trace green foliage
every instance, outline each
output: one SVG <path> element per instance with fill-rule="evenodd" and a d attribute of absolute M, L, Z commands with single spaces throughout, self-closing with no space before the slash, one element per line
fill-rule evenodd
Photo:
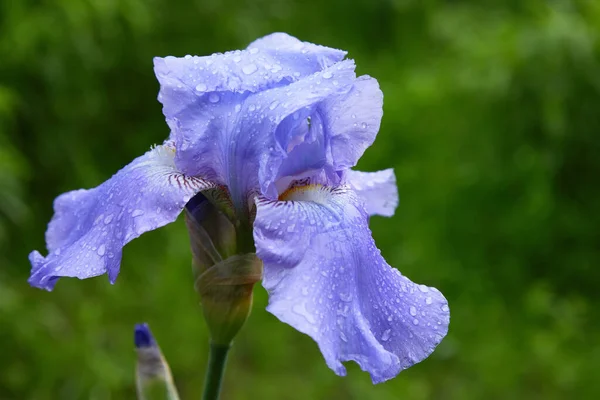
<path fill-rule="evenodd" d="M 305 40 L 350 50 L 360 72 L 378 78 L 385 95 L 384 118 L 379 137 L 358 166 L 365 171 L 395 167 L 402 201 L 395 217 L 372 219 L 373 233 L 387 260 L 415 281 L 439 287 L 448 297 L 452 313 L 451 332 L 431 358 L 377 387 L 354 365 L 349 365 L 349 376 L 341 379 L 328 370 L 314 342 L 265 312 L 266 294 L 257 286 L 254 312 L 234 344 L 225 381 L 224 399 L 531 399 L 596 398 L 600 396 L 600 304 L 597 287 L 600 282 L 600 184 L 600 2 L 593 0 L 448 1 L 386 0 L 327 1 L 184 0 L 4 0 L 0 4 L 0 399 L 129 399 L 135 396 L 132 330 L 135 322 L 149 321 L 171 365 L 183 399 L 199 398 L 208 350 L 207 333 L 193 289 L 188 238 L 182 221 L 144 236 L 125 247 L 121 276 L 113 287 L 105 277 L 84 281 L 63 279 L 51 294 L 28 287 L 28 251 L 44 248 L 44 230 L 52 214 L 52 199 L 66 190 L 95 186 L 168 134 L 156 96 L 158 87 L 152 72 L 152 56 L 202 54 L 240 48 L 259 36 L 281 29 Z"/>

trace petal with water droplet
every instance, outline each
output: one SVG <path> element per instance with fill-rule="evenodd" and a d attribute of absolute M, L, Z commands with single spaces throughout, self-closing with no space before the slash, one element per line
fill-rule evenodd
<path fill-rule="evenodd" d="M 174 149 L 167 145 L 157 147 L 136 159 L 98 187 L 88 190 L 78 190 L 61 194 L 54 202 L 55 213 L 46 231 L 46 240 L 49 253 L 45 258 L 36 250 L 29 255 L 32 269 L 29 281 L 31 285 L 49 290 L 53 288 L 59 277 L 76 277 L 82 279 L 107 273 L 112 284 L 119 273 L 122 247 L 143 233 L 163 226 L 175 220 L 185 205 L 184 197 L 192 196 L 202 190 L 213 187 L 211 183 L 197 178 L 187 177 L 178 172 L 173 161 Z"/>
<path fill-rule="evenodd" d="M 387 264 L 376 247 L 368 227 L 368 216 L 358 196 L 348 187 L 332 188 L 310 183 L 305 186 L 295 186 L 281 195 L 282 202 L 258 198 L 254 234 L 257 253 L 264 263 L 263 285 L 269 293 L 268 311 L 300 331 L 312 337 L 318 344 L 329 367 L 341 376 L 347 373 L 342 363 L 351 360 L 356 361 L 362 369 L 370 373 L 374 383 L 391 379 L 401 371 L 426 358 L 442 340 L 448 329 L 449 315 L 446 299 L 437 289 L 424 290 Z M 283 225 L 272 223 L 281 220 L 298 227 L 289 233 Z M 308 282 L 311 288 L 310 292 L 302 291 Z M 328 222 L 319 224 L 310 224 L 311 220 Z"/>

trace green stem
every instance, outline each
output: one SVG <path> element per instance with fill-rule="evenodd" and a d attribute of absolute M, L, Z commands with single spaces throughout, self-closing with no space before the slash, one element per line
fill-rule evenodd
<path fill-rule="evenodd" d="M 208 365 L 204 385 L 203 400 L 218 400 L 220 393 L 222 380 L 224 373 L 227 355 L 231 345 L 226 345 L 211 343 L 210 346 Z"/>

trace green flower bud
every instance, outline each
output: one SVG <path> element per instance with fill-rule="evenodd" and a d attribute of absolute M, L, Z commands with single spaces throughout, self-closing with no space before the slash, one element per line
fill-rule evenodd
<path fill-rule="evenodd" d="M 252 304 L 252 292 L 254 284 L 262 278 L 262 261 L 256 257 L 250 229 L 236 221 L 232 222 L 231 216 L 222 211 L 223 205 L 215 206 L 213 202 L 201 194 L 194 197 L 186 206 L 186 223 L 189 232 L 193 259 L 192 264 L 196 279 L 195 286 L 199 295 L 204 315 L 213 343 L 228 346 L 244 324 L 251 310 Z"/>

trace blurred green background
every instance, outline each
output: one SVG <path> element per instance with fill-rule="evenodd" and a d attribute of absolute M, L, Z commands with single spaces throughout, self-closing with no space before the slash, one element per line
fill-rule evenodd
<path fill-rule="evenodd" d="M 65 191 L 96 186 L 169 133 L 156 98 L 158 87 L 152 71 L 152 56 L 204 54 L 245 47 L 251 40 L 274 31 L 285 31 L 307 41 L 349 50 L 360 72 L 378 78 L 385 96 L 384 115 L 380 135 L 358 165 L 363 171 L 395 167 L 401 199 L 395 218 L 373 218 L 373 233 L 388 262 L 416 281 L 440 288 L 451 303 L 451 332 L 431 357 L 384 384 L 373 386 L 368 375 L 352 364 L 345 379 L 328 370 L 314 342 L 266 313 L 266 292 L 257 286 L 253 314 L 236 341 L 225 380 L 224 399 L 600 399 L 600 182 L 600 2 L 596 0 L 564 1 L 528 0 L 331 0 L 327 1 L 207 0 L 1 0 L 0 13 L 0 399 L 134 399 L 132 327 L 138 321 L 149 321 L 168 359 L 184 400 L 199 398 L 207 353 L 206 331 L 192 286 L 188 238 L 182 221 L 145 235 L 126 247 L 118 283 L 112 287 L 105 276 L 85 281 L 62 279 L 52 294 L 28 287 L 28 253 L 35 248 L 45 253 L 44 230 L 52 214 L 52 198 Z"/>

